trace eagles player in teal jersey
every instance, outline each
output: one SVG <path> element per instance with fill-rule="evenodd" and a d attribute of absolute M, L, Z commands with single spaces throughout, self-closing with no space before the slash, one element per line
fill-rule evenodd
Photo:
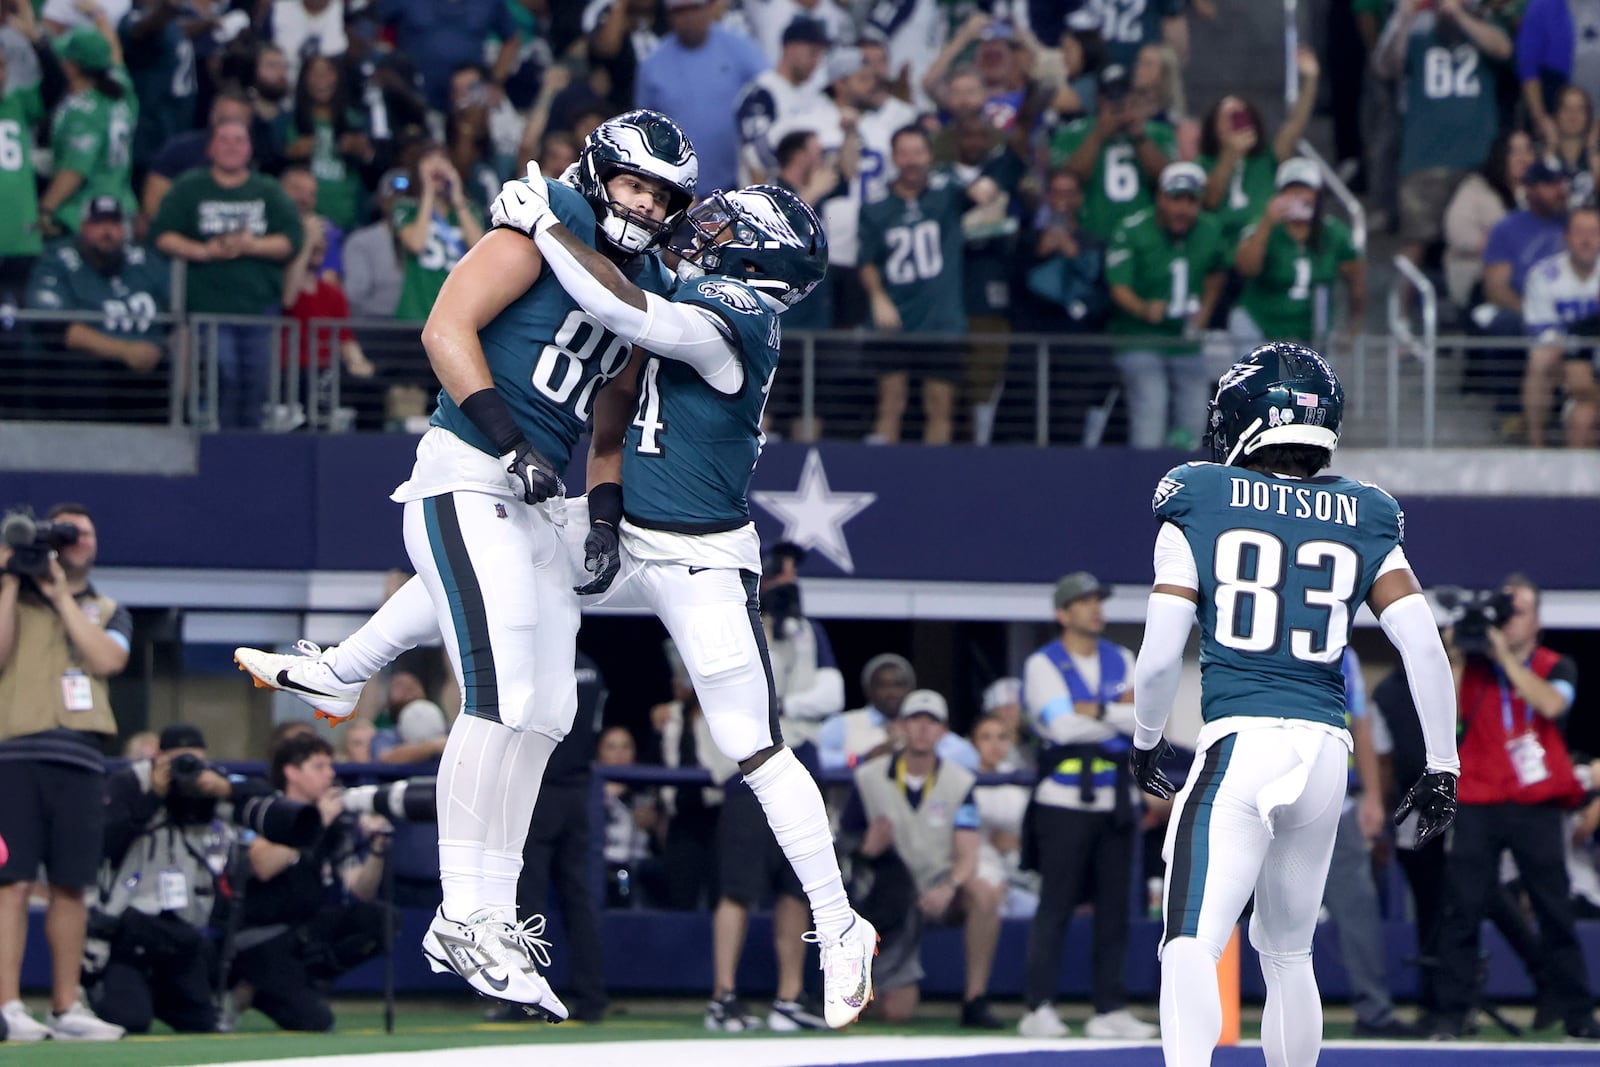
<path fill-rule="evenodd" d="M 737 762 L 810 900 L 824 975 L 824 1017 L 836 1029 L 854 1020 L 872 997 L 871 966 L 877 931 L 852 909 L 841 880 L 821 792 L 780 736 L 771 670 L 756 601 L 761 552 L 746 498 L 763 439 L 760 418 L 780 352 L 779 314 L 803 300 L 825 274 L 827 247 L 821 225 L 809 206 L 786 190 L 769 185 L 713 194 L 689 212 L 665 244 L 681 285 L 668 299 L 635 287 L 565 226 L 532 180 L 507 183 L 490 214 L 494 223 L 525 232 L 568 292 L 601 323 L 638 346 L 634 366 L 598 402 L 588 475 L 590 522 L 583 565 L 595 577 L 581 589 L 598 603 L 648 606 L 662 620 L 685 662 L 713 739 L 724 754 Z M 631 378 L 636 399 L 622 388 Z"/>
<path fill-rule="evenodd" d="M 1184 645 L 1197 614 L 1201 625 L 1202 719 L 1194 768 L 1178 796 L 1167 834 L 1160 1012 L 1166 1067 L 1209 1065 L 1222 1025 L 1214 968 L 1251 893 L 1256 899 L 1249 935 L 1260 956 L 1268 992 L 1262 1023 L 1263 1047 L 1269 1067 L 1311 1067 L 1321 1044 L 1321 1007 L 1312 966 L 1312 941 L 1344 796 L 1351 739 L 1345 725 L 1341 662 L 1354 614 L 1365 601 L 1403 657 L 1426 741 L 1428 770 L 1403 800 L 1395 820 L 1417 810 L 1419 846 L 1444 831 L 1454 817 L 1457 774 L 1454 682 L 1433 617 L 1404 554 L 1404 520 L 1397 502 L 1375 486 L 1321 473 L 1337 445 L 1345 396 L 1335 374 L 1318 354 L 1297 344 L 1271 343 L 1256 349 L 1223 376 L 1209 408 L 1208 442 L 1215 461 L 1177 467 L 1159 482 L 1153 505 L 1160 527 L 1145 632 L 1135 671 L 1136 721 L 1132 770 L 1147 792 L 1166 798 L 1174 791 L 1158 763 L 1168 748 L 1162 734 L 1178 687 Z"/>
<path fill-rule="evenodd" d="M 463 692 L 464 712 L 452 726 L 438 778 L 442 903 L 423 941 L 424 956 L 436 971 L 453 970 L 483 995 L 523 1004 L 557 1022 L 568 1013 L 533 964 L 550 965 L 541 916 L 515 921 L 515 893 L 526 835 L 548 757 L 570 727 L 576 706 L 574 667 L 578 610 L 572 562 L 560 532 L 565 504 L 562 471 L 605 383 L 630 364 L 630 343 L 579 308 L 522 235 L 488 233 L 449 275 L 424 329 L 423 341 L 443 389 L 410 478 L 393 496 L 405 504 L 405 541 L 425 594 L 409 582 L 358 632 L 327 653 L 308 645 L 302 657 L 239 648 L 235 658 L 259 683 L 294 693 L 332 718 L 348 717 L 365 680 L 401 651 L 442 632 Z M 688 140 L 670 118 L 637 110 L 602 123 L 585 142 L 577 188 L 536 177 L 552 211 L 584 247 L 628 272 L 646 292 L 666 293 L 673 282 L 651 251 L 692 202 L 699 164 Z"/>

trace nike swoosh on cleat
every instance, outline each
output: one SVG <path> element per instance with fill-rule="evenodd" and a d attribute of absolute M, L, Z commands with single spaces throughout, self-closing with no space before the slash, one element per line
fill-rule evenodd
<path fill-rule="evenodd" d="M 338 699 L 337 695 L 298 684 L 289 678 L 287 668 L 280 671 L 276 677 L 275 682 L 280 688 L 310 695 Z"/>
<path fill-rule="evenodd" d="M 508 988 L 509 982 L 509 977 L 497 980 L 486 968 L 480 971 L 485 982 L 492 988 L 498 992 L 503 992 Z"/>

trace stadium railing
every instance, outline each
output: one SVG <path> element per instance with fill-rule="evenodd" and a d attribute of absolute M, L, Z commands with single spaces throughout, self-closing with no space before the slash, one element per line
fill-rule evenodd
<path fill-rule="evenodd" d="M 154 316 L 149 330 L 167 349 L 161 365 L 143 374 L 108 375 L 106 360 L 65 349 L 65 328 L 75 321 L 106 328 L 104 314 L 18 311 L 0 325 L 0 419 L 162 424 L 216 430 L 224 379 L 218 374 L 219 337 L 227 327 L 255 327 L 265 332 L 266 365 L 254 367 L 268 398 L 259 425 L 267 431 L 422 432 L 438 386 L 420 341 L 421 323 L 374 319 L 298 321 L 254 316 Z M 1143 339 L 1097 334 L 978 333 L 955 337 L 795 330 L 783 334 L 783 357 L 769 389 L 767 420 L 772 439 L 859 441 L 874 429 L 880 374 L 903 369 L 911 382 L 903 440 L 922 437 L 921 383 L 931 377 L 953 383 L 956 441 L 973 441 L 981 407 L 989 409 L 989 443 L 1095 447 L 1107 439 L 1107 425 L 1124 417 L 1126 392 L 1113 360 L 1119 347 L 1172 346 L 1172 338 Z M 1441 333 L 1442 310 L 1425 276 L 1398 258 L 1394 267 L 1422 297 L 1408 301 L 1397 288 L 1389 297 L 1389 329 L 1383 334 L 1334 334 L 1321 343 L 1346 382 L 1346 443 L 1370 447 L 1483 446 L 1516 439 L 1522 369 L 1533 339 Z M 1204 352 L 1210 376 L 1219 375 L 1250 344 L 1213 330 L 1184 343 Z M 353 378 L 342 366 L 338 342 L 347 330 L 376 369 L 369 378 Z M 559 388 L 569 354 L 556 353 L 548 370 Z"/>

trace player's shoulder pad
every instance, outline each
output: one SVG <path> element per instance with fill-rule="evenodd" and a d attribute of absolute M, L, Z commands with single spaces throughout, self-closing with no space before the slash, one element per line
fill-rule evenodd
<path fill-rule="evenodd" d="M 755 290 L 740 281 L 728 277 L 713 276 L 700 278 L 679 286 L 672 296 L 673 301 L 695 303 L 712 307 L 720 313 L 743 317 L 758 317 L 771 313 Z"/>
<path fill-rule="evenodd" d="M 1217 464 L 1204 461 L 1192 461 L 1174 468 L 1161 478 L 1156 488 L 1152 503 L 1153 514 L 1159 519 L 1178 522 L 1201 497 L 1207 486 L 1218 478 L 1225 469 Z"/>
<path fill-rule="evenodd" d="M 1357 481 L 1358 494 L 1367 513 L 1362 517 L 1372 524 L 1372 528 L 1385 531 L 1392 528 L 1398 544 L 1403 544 L 1405 539 L 1405 519 L 1403 509 L 1397 499 L 1375 483 Z"/>
<path fill-rule="evenodd" d="M 555 179 L 544 178 L 551 208 L 561 223 L 581 239 L 592 245 L 595 238 L 595 218 L 594 211 L 580 193 L 571 187 Z"/>

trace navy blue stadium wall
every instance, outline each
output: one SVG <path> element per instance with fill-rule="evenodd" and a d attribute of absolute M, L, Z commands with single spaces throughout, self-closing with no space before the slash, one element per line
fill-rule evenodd
<path fill-rule="evenodd" d="M 1148 518 L 1152 490 L 1164 471 L 1188 457 L 1176 453 L 1103 450 L 951 447 L 938 449 L 782 444 L 768 447 L 756 472 L 752 509 L 764 540 L 795 535 L 800 521 L 824 542 L 806 563 L 807 574 L 866 578 L 997 582 L 1054 580 L 1064 559 L 1092 560 L 1103 581 L 1147 584 L 1153 531 Z M 93 508 L 105 533 L 100 564 L 108 566 L 240 568 L 276 570 L 380 570 L 405 564 L 398 509 L 386 496 L 409 472 L 415 439 L 405 436 L 221 435 L 201 440 L 197 473 L 180 477 L 0 472 L 0 505 L 78 500 Z M 1495 498 L 1406 496 L 1408 550 L 1432 582 L 1485 586 L 1504 576 L 1504 545 L 1525 543 L 1528 531 L 1600 529 L 1600 498 Z M 1546 538 L 1536 558 L 1523 561 L 1535 582 L 1556 589 L 1600 589 L 1600 557 L 1587 537 Z M 572 470 L 570 485 L 582 484 L 581 470 Z"/>
<path fill-rule="evenodd" d="M 712 987 L 710 913 L 605 911 L 602 925 L 607 989 L 614 994 L 705 996 Z M 431 973 L 418 950 L 432 910 L 405 909 L 395 950 L 395 979 L 397 992 L 430 994 L 462 992 L 464 987 L 452 976 Z M 961 930 L 930 930 L 923 944 L 924 995 L 959 998 L 963 990 Z M 775 972 L 769 915 L 754 915 L 737 979 L 740 992 L 749 997 L 771 996 Z M 1159 973 L 1155 950 L 1160 934 L 1159 923 L 1142 920 L 1133 923 L 1125 971 L 1132 998 L 1153 1001 L 1158 994 Z M 1497 932 L 1485 927 L 1484 944 L 1489 956 L 1487 995 L 1493 1000 L 1518 1001 L 1531 999 L 1533 986 Z M 1015 919 L 1004 922 L 991 984 L 991 995 L 1010 998 L 1021 995 L 1029 923 Z M 1069 929 L 1059 985 L 1064 1000 L 1089 997 L 1091 919 L 1079 916 Z M 1389 986 L 1399 1000 L 1414 999 L 1418 970 L 1407 962 L 1414 952 L 1414 934 L 1408 922 L 1387 923 Z M 1318 928 L 1314 951 L 1319 987 L 1326 1000 L 1347 1000 L 1350 991 L 1332 924 Z M 49 959 L 41 912 L 31 917 L 22 980 L 24 990 L 48 989 Z M 381 992 L 384 968 L 379 958 L 342 977 L 337 990 L 350 994 Z M 1241 975 L 1242 995 L 1258 999 L 1266 995 L 1258 963 L 1246 940 Z M 1590 973 L 1600 973 L 1600 922 L 1584 921 L 1578 924 Z M 559 990 L 566 977 L 565 937 L 556 928 L 553 978 Z M 808 968 L 808 984 L 818 977 Z"/>

